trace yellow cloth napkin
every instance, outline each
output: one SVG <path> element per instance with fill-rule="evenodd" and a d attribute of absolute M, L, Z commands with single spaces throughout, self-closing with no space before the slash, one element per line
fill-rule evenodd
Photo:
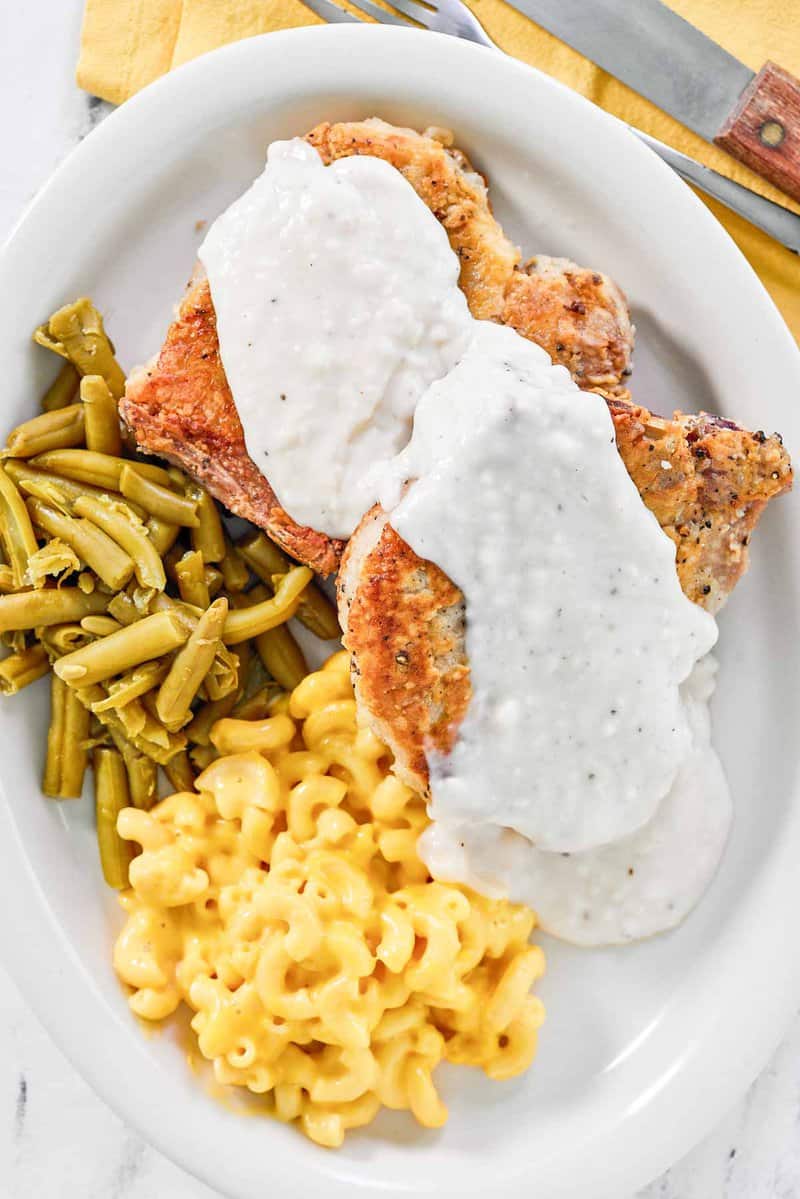
<path fill-rule="evenodd" d="M 272 30 L 321 23 L 299 0 L 86 0 L 77 78 L 81 88 L 118 104 L 166 71 L 223 44 Z M 470 0 L 475 13 L 497 43 L 508 52 L 550 74 L 609 111 L 749 187 L 800 211 L 800 207 L 720 150 L 712 146 L 531 22 L 502 0 Z M 785 0 L 669 0 L 673 8 L 756 71 L 770 57 L 795 74 L 800 76 L 800 23 L 791 16 Z M 800 342 L 800 263 L 797 257 L 714 201 L 705 200 L 754 266 L 785 318 L 796 339 Z"/>

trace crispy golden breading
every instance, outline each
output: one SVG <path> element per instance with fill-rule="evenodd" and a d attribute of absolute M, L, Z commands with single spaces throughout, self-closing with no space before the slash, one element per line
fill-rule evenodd
<path fill-rule="evenodd" d="M 565 365 L 581 387 L 623 391 L 630 368 L 634 332 L 624 294 L 607 276 L 580 267 L 568 260 L 538 256 L 519 268 L 520 255 L 492 214 L 486 184 L 463 153 L 447 144 L 450 136 L 433 130 L 423 135 L 373 118 L 367 121 L 319 125 L 306 136 L 326 163 L 351 155 L 368 155 L 382 158 L 400 171 L 441 223 L 460 262 L 460 284 L 474 317 L 506 323 L 547 350 L 554 362 Z"/>
<path fill-rule="evenodd" d="M 464 156 L 431 137 L 376 121 L 319 126 L 307 136 L 326 163 L 352 154 L 371 154 L 385 159 L 400 170 L 444 226 L 461 264 L 460 283 L 475 317 L 501 320 L 541 345 L 570 369 L 581 386 L 618 390 L 629 369 L 633 333 L 624 296 L 608 278 L 564 260 L 538 258 L 538 265 L 518 270 L 519 252 L 506 238 L 491 212 L 483 179 L 473 171 Z M 200 272 L 191 283 L 156 361 L 130 375 L 121 411 L 142 450 L 167 457 L 203 481 L 215 497 L 231 510 L 263 528 L 292 556 L 324 574 L 336 569 L 343 544 L 295 522 L 284 512 L 267 480 L 247 455 L 242 428 L 220 358 L 215 315 L 207 281 Z"/>
<path fill-rule="evenodd" d="M 366 515 L 345 549 L 339 577 L 339 614 L 346 646 L 352 653 L 354 681 L 360 712 L 392 750 L 400 778 L 424 792 L 428 784 L 426 745 L 445 753 L 451 749 L 470 697 L 463 595 L 435 564 L 420 559 L 392 528 L 385 513 L 377 507 Z M 792 486 L 790 460 L 778 437 L 746 432 L 728 421 L 704 414 L 663 419 L 613 398 L 607 398 L 620 454 L 643 499 L 676 546 L 676 570 L 686 596 L 715 613 L 746 568 L 748 540 L 767 501 Z"/>

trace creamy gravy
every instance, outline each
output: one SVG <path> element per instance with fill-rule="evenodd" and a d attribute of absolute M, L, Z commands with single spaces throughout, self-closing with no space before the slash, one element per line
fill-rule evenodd
<path fill-rule="evenodd" d="M 222 360 L 242 424 L 249 455 L 268 478 L 279 500 L 294 520 L 336 537 L 348 537 L 374 499 L 376 471 L 408 441 L 416 403 L 426 386 L 453 366 L 468 339 L 470 320 L 465 299 L 457 287 L 459 268 L 445 232 L 400 173 L 381 160 L 365 156 L 342 159 L 325 168 L 316 151 L 300 139 L 270 145 L 266 170 L 211 227 L 198 253 L 207 272 L 216 313 Z"/>
<path fill-rule="evenodd" d="M 553 365 L 545 352 L 505 327 L 477 321 L 470 347 L 455 368 L 427 391 L 418 404 L 412 440 L 394 466 L 395 477 L 415 480 L 390 515 L 391 524 L 421 557 L 435 561 L 465 593 L 466 633 L 473 696 L 451 755 L 430 757 L 433 819 L 445 822 L 494 824 L 515 829 L 542 849 L 573 852 L 614 841 L 645 825 L 671 786 L 692 745 L 687 712 L 678 687 L 716 640 L 716 621 L 684 596 L 675 573 L 675 548 L 645 507 L 618 454 L 607 404 L 597 395 L 580 393 L 564 369 Z M 381 497 L 390 508 L 394 497 L 387 488 Z"/>
<path fill-rule="evenodd" d="M 434 875 L 504 892 L 534 906 L 551 932 L 583 944 L 623 941 L 671 927 L 700 896 L 718 861 L 729 825 L 728 789 L 708 737 L 706 667 L 691 672 L 717 640 L 715 620 L 683 596 L 675 570 L 675 549 L 643 503 L 618 454 L 606 402 L 579 389 L 545 352 L 507 328 L 472 320 L 457 285 L 458 265 L 442 228 L 398 172 L 369 156 L 344 159 L 327 168 L 303 141 L 273 144 L 264 174 L 213 226 L 201 249 L 217 314 L 222 357 L 249 447 L 291 517 L 332 535 L 347 536 L 377 497 L 389 512 L 392 525 L 420 556 L 435 561 L 464 591 L 473 698 L 450 756 L 429 755 L 433 824 L 419 845 Z"/>

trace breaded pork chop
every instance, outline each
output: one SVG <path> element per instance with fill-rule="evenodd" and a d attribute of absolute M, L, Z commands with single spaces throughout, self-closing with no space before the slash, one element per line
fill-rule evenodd
<path fill-rule="evenodd" d="M 567 366 L 581 387 L 619 390 L 630 368 L 633 332 L 624 296 L 608 278 L 563 259 L 538 258 L 519 269 L 519 251 L 508 241 L 491 212 L 484 180 L 474 172 L 463 155 L 433 137 L 374 121 L 318 126 L 307 137 L 326 163 L 357 153 L 383 158 L 401 171 L 445 228 L 461 263 L 460 283 L 474 317 L 504 321 L 545 348 L 555 360 Z M 324 574 L 336 569 L 343 544 L 292 520 L 281 506 L 267 479 L 247 455 L 243 432 L 220 357 L 215 314 L 207 279 L 197 271 L 155 360 L 132 373 L 120 408 L 141 449 L 176 462 L 202 481 L 229 509 L 265 529 L 289 554 Z"/>
<path fill-rule="evenodd" d="M 464 598 L 459 590 L 435 564 L 420 559 L 388 522 L 388 515 L 377 507 L 365 516 L 345 549 L 338 581 L 339 615 L 346 645 L 352 654 L 354 683 L 360 712 L 394 754 L 397 774 L 423 793 L 428 787 L 426 747 L 449 753 L 470 699 L 469 665 L 466 651 Z M 748 540 L 768 500 L 791 487 L 791 465 L 779 437 L 747 432 L 728 421 L 704 414 L 663 419 L 611 397 L 609 404 L 620 454 L 642 498 L 676 546 L 676 568 L 684 594 L 708 610 L 716 613 L 746 568 Z"/>

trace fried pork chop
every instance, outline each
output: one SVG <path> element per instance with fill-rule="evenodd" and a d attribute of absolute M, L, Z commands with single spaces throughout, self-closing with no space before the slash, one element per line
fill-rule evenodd
<path fill-rule="evenodd" d="M 484 180 L 474 171 L 463 154 L 434 137 L 372 121 L 318 126 L 307 137 L 325 162 L 360 153 L 380 157 L 399 169 L 444 227 L 460 262 L 460 284 L 474 317 L 504 322 L 544 347 L 554 360 L 567 366 L 580 386 L 624 394 L 624 381 L 630 369 L 634 333 L 624 295 L 608 277 L 565 260 L 539 257 L 519 267 L 519 251 L 508 241 L 491 212 Z M 294 522 L 281 506 L 267 479 L 247 455 L 243 432 L 221 361 L 214 309 L 207 280 L 199 270 L 192 281 L 156 359 L 130 375 L 121 410 L 141 449 L 173 461 L 201 480 L 228 509 L 262 527 L 291 555 L 326 575 L 337 567 L 343 543 Z"/>
<path fill-rule="evenodd" d="M 426 748 L 450 752 L 471 695 L 465 636 L 465 611 L 462 593 L 434 563 L 420 559 L 391 526 L 387 514 L 377 507 L 365 516 L 345 549 L 338 581 L 339 617 L 352 658 L 354 683 L 360 712 L 394 754 L 396 772 L 411 786 L 426 793 L 428 785 Z M 704 414 L 663 419 L 612 397 L 608 401 L 615 428 L 618 449 L 642 498 L 676 546 L 676 568 L 684 594 L 711 612 L 717 612 L 745 569 L 749 538 L 768 500 L 791 487 L 791 465 L 779 437 L 744 431 L 731 422 Z"/>

